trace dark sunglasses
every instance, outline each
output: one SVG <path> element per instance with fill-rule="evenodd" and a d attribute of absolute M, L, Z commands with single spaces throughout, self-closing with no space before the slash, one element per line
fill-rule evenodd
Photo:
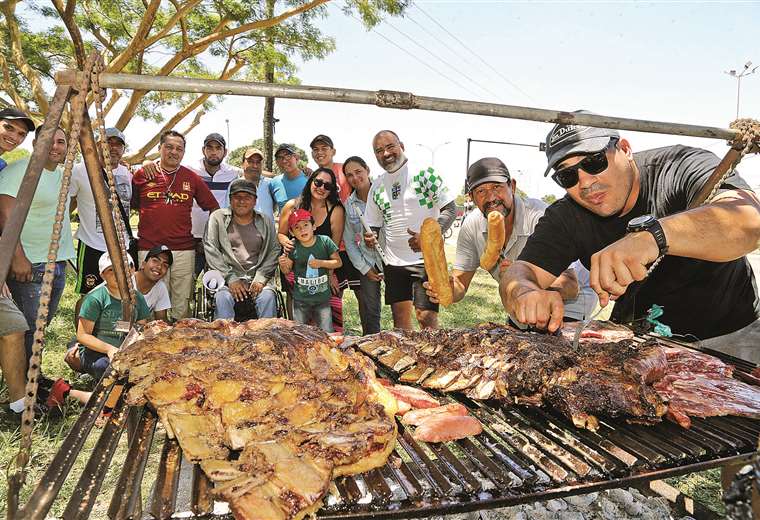
<path fill-rule="evenodd" d="M 318 188 L 323 187 L 324 187 L 325 190 L 329 191 L 333 191 L 334 187 L 333 183 L 328 181 L 324 181 L 320 179 L 314 179 L 313 181 L 313 185 Z"/>
<path fill-rule="evenodd" d="M 575 165 L 555 171 L 552 175 L 552 179 L 563 188 L 567 189 L 571 188 L 577 184 L 579 180 L 578 170 L 581 169 L 585 172 L 591 175 L 596 175 L 605 171 L 608 167 L 607 151 L 616 146 L 618 139 L 613 136 L 606 147 L 602 151 L 587 155 Z"/>

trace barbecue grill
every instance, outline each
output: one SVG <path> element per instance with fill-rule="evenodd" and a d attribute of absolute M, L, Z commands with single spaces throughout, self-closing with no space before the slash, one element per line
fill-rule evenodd
<path fill-rule="evenodd" d="M 601 420 L 598 432 L 576 429 L 571 422 L 552 410 L 500 405 L 496 402 L 476 402 L 459 395 L 440 394 L 441 401 L 460 401 L 483 423 L 483 432 L 475 437 L 439 444 L 417 442 L 401 424 L 397 444 L 386 465 L 361 475 L 337 478 L 318 516 L 325 518 L 389 518 L 426 516 L 507 506 L 632 485 L 749 460 L 757 448 L 760 421 L 739 417 L 694 418 L 689 431 L 667 421 L 649 427 L 612 420 Z M 164 438 L 160 462 L 152 491 L 143 504 L 140 491 L 151 445 L 162 441 L 157 416 L 147 407 L 127 407 L 122 392 L 80 476 L 62 516 L 68 520 L 87 518 L 97 498 L 115 450 L 124 431 L 129 431 L 129 449 L 107 512 L 111 519 L 139 518 L 142 513 L 161 519 L 189 511 L 201 518 L 232 518 L 223 505 L 213 501 L 210 482 L 198 467 L 184 460 L 178 442 Z M 91 398 L 19 516 L 25 518 L 43 518 L 50 509 L 70 471 L 114 384 L 105 384 L 108 374 L 97 386 Z M 760 381 L 750 374 L 755 365 L 714 351 L 704 351 L 736 366 L 735 377 L 757 385 Z M 392 377 L 396 375 L 378 366 L 379 374 Z M 662 344 L 689 346 L 658 338 Z"/>

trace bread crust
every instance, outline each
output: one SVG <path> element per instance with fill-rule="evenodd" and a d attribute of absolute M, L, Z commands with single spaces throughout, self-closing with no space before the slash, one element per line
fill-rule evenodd
<path fill-rule="evenodd" d="M 453 304 L 453 293 L 449 280 L 449 276 L 444 247 L 444 243 L 440 226 L 436 220 L 432 218 L 426 218 L 423 222 L 420 231 L 420 244 L 422 251 L 425 268 L 428 278 L 429 283 L 438 296 L 438 300 L 441 305 L 447 306 Z"/>
<path fill-rule="evenodd" d="M 485 249 L 480 258 L 480 265 L 485 271 L 490 271 L 498 261 L 506 240 L 504 224 L 504 216 L 499 212 L 494 210 L 489 213 L 487 218 L 488 224 L 488 236 Z"/>

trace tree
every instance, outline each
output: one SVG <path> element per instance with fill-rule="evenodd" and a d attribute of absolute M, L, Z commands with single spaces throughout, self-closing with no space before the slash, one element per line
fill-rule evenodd
<path fill-rule="evenodd" d="M 49 93 L 52 88 L 54 73 L 63 68 L 82 67 L 89 52 L 96 48 L 104 54 L 107 72 L 257 81 L 265 80 L 268 65 L 274 82 L 298 83 L 292 58 L 296 56 L 303 60 L 324 59 L 335 47 L 334 39 L 322 34 L 318 27 L 327 14 L 325 5 L 329 0 L 125 0 L 51 0 L 49 5 L 40 1 L 22 3 L 18 0 L 0 0 L 3 19 L 0 29 L 0 106 L 15 105 L 28 112 L 39 122 L 47 114 Z M 105 113 L 120 109 L 115 126 L 124 130 L 135 117 L 163 123 L 162 127 L 128 158 L 133 162 L 141 161 L 156 146 L 160 133 L 189 120 L 184 132 L 192 130 L 217 99 L 207 94 L 174 93 L 136 90 L 131 92 L 111 91 L 105 103 Z M 366 27 L 373 27 L 384 15 L 401 15 L 412 0 L 346 0 L 343 10 L 346 14 L 357 14 Z M 47 29 L 35 30 L 30 26 L 29 18 L 42 19 L 51 24 Z M 267 2 L 274 7 L 267 16 Z"/>
<path fill-rule="evenodd" d="M 557 197 L 553 194 L 547 194 L 543 196 L 542 195 L 541 200 L 544 202 L 549 205 L 553 203 L 557 200 Z"/>

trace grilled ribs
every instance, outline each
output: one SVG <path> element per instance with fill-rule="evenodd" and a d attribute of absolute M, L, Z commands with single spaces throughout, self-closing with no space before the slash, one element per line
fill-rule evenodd
<path fill-rule="evenodd" d="M 376 380 L 372 363 L 357 353 L 339 350 L 326 334 L 314 328 L 274 318 L 237 324 L 223 319 L 209 323 L 183 319 L 174 328 L 158 323 L 149 324 L 140 340 L 123 349 L 114 358 L 113 367 L 133 385 L 126 396 L 129 404 L 151 403 L 170 437 L 177 439 L 186 457 L 198 463 L 215 485 L 215 493 L 229 502 L 236 519 L 298 519 L 317 511 L 333 477 L 362 472 L 384 464 L 396 440 L 395 400 Z"/>

